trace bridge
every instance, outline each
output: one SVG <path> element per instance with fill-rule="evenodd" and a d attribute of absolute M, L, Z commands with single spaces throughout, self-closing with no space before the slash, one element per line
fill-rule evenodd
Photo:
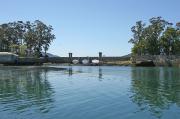
<path fill-rule="evenodd" d="M 72 63 L 73 60 L 78 60 L 79 63 L 83 63 L 81 62 L 85 59 L 89 61 L 89 63 L 92 63 L 92 60 L 99 60 L 100 63 L 108 62 L 121 61 L 126 61 L 130 59 L 131 58 L 126 56 L 122 57 L 104 57 L 102 56 L 102 52 L 99 52 L 99 56 L 91 57 L 73 57 L 72 53 L 69 53 L 69 57 L 54 57 L 42 58 L 26 57 L 19 57 L 16 55 L 12 53 L 4 52 L 6 53 L 0 53 L 0 64 L 5 64 L 10 65 L 8 64 L 17 65 L 28 65 L 41 64 L 50 62 L 51 63 Z"/>
<path fill-rule="evenodd" d="M 102 56 L 102 52 L 99 52 L 99 56 L 89 57 L 73 57 L 73 54 L 71 53 L 69 53 L 69 57 L 51 57 L 53 58 L 49 57 L 48 60 L 49 62 L 54 63 L 72 63 L 73 60 L 78 60 L 80 64 L 81 62 L 82 64 L 82 60 L 86 59 L 89 60 L 90 64 L 92 61 L 92 60 L 96 59 L 100 61 L 100 62 L 104 62 L 119 61 L 125 61 L 130 60 L 130 57 L 125 56 L 119 57 L 121 56 L 117 57 L 113 56 L 115 57 L 111 56 L 113 57 L 108 57 Z"/>

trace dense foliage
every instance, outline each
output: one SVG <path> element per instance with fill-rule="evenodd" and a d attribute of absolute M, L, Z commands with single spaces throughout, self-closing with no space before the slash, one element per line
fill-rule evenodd
<path fill-rule="evenodd" d="M 38 20 L 37 20 L 32 23 L 29 21 L 25 22 L 21 21 L 13 22 L 2 24 L 0 26 L 0 52 L 13 52 L 22 56 L 34 56 L 39 57 L 43 54 L 40 53 L 45 52 L 46 55 L 46 53 L 51 43 L 55 38 L 55 35 L 51 33 L 53 29 L 52 26 L 48 26 L 46 25 L 42 22 Z"/>
<path fill-rule="evenodd" d="M 132 50 L 132 53 L 138 55 L 143 55 L 147 54 L 152 55 L 157 55 L 161 54 L 168 55 L 176 55 L 180 54 L 180 23 L 177 23 L 176 26 L 172 26 L 174 25 L 165 20 L 160 17 L 154 17 L 149 20 L 150 23 L 147 25 L 141 21 L 136 22 L 136 25 L 131 28 L 131 30 L 133 33 L 133 37 L 129 42 L 135 45 L 133 46 Z"/>

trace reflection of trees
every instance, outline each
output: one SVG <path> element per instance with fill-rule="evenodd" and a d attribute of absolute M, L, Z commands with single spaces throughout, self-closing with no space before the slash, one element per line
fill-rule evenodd
<path fill-rule="evenodd" d="M 34 68 L 29 70 L 25 69 L 18 69 L 10 68 L 5 70 L 1 69 L 0 70 L 0 104 L 2 105 L 0 108 L 4 109 L 5 108 L 10 109 L 14 111 L 24 111 L 30 107 L 35 108 L 44 113 L 48 112 L 52 107 L 52 103 L 53 101 L 52 97 L 54 92 L 53 91 L 50 84 L 47 79 L 47 69 L 38 69 Z"/>
<path fill-rule="evenodd" d="M 136 68 L 132 69 L 132 93 L 133 91 L 132 101 L 136 103 L 142 110 L 147 109 L 152 112 L 155 116 L 160 117 L 161 117 L 161 114 L 164 109 L 168 109 L 171 104 L 175 104 L 180 107 L 180 78 L 179 80 L 180 75 L 180 71 L 179 69 L 167 68 Z"/>

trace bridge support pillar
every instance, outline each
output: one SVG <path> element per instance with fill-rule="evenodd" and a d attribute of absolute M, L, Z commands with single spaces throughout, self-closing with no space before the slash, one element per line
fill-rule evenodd
<path fill-rule="evenodd" d="M 99 60 L 101 63 L 102 59 L 102 52 L 99 52 Z"/>
<path fill-rule="evenodd" d="M 69 63 L 72 63 L 72 58 L 73 56 L 72 55 L 74 54 L 70 53 L 69 54 Z"/>

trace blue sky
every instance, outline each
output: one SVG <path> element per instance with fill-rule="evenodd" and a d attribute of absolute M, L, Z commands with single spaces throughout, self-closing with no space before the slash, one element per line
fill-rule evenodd
<path fill-rule="evenodd" d="M 148 22 L 148 19 L 154 16 L 161 16 L 165 19 L 174 23 L 180 21 L 180 0 L 1 0 L 0 13 L 0 23 L 19 20 L 28 21 L 33 21 L 38 19 L 44 22 L 53 26 L 56 37 L 50 48 L 49 52 L 61 56 L 67 56 L 69 52 L 73 52 L 74 56 L 97 56 L 99 51 L 102 51 L 104 55 L 109 56 L 119 56 L 124 55 L 130 53 L 132 45 L 127 42 L 131 38 L 132 34 L 130 29 L 134 25 L 136 21 L 141 20 Z"/>

